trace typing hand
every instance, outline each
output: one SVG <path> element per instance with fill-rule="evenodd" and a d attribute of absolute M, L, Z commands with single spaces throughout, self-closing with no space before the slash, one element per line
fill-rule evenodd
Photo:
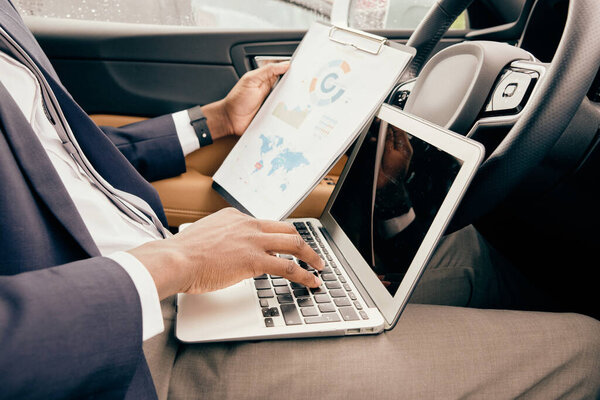
<path fill-rule="evenodd" d="M 201 219 L 173 237 L 165 240 L 150 242 L 129 251 L 144 264 L 153 277 L 161 299 L 179 292 L 190 293 L 203 293 L 228 287 L 244 279 L 265 274 L 277 275 L 309 287 L 317 287 L 321 284 L 320 280 L 291 260 L 275 257 L 274 253 L 292 254 L 320 271 L 324 266 L 323 261 L 302 239 L 291 224 L 284 222 L 258 220 L 245 215 L 234 209 L 228 208 Z"/>

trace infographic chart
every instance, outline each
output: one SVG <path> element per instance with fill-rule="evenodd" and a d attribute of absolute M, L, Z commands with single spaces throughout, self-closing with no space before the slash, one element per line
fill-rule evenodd
<path fill-rule="evenodd" d="M 409 53 L 383 46 L 381 54 L 371 54 L 329 40 L 329 27 L 316 23 L 307 33 L 293 58 L 289 69 L 268 97 L 244 134 L 239 140 L 213 178 L 218 185 L 253 215 L 260 218 L 283 219 L 306 195 L 314 187 L 370 120 L 411 57 Z"/>
<path fill-rule="evenodd" d="M 312 78 L 309 89 L 311 101 L 318 106 L 326 106 L 337 101 L 343 96 L 346 91 L 344 81 L 348 79 L 351 71 L 350 65 L 346 60 L 332 60 L 319 70 L 316 76 Z"/>

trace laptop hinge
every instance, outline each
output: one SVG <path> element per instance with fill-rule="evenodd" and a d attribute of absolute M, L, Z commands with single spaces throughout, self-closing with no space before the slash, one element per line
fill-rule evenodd
<path fill-rule="evenodd" d="M 328 233 L 323 227 L 319 227 L 319 229 L 331 248 L 339 262 L 343 264 L 344 269 L 348 274 L 350 278 L 355 285 L 364 300 L 369 308 L 378 308 L 358 278 L 338 248 L 335 244 L 332 238 Z"/>

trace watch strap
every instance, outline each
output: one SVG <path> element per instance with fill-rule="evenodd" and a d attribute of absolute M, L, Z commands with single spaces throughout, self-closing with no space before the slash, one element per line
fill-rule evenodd
<path fill-rule="evenodd" d="M 190 124 L 193 128 L 199 141 L 200 147 L 204 147 L 213 143 L 212 137 L 206 121 L 206 117 L 202 111 L 201 106 L 195 106 L 195 107 L 188 109 L 188 113 L 190 121 Z"/>

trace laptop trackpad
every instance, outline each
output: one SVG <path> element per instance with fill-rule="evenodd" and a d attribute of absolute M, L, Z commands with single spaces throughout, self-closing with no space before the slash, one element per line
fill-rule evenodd
<path fill-rule="evenodd" d="M 220 338 L 229 338 L 244 337 L 248 334 L 248 330 L 254 331 L 259 327 L 262 320 L 255 293 L 255 288 L 250 280 L 245 280 L 233 286 L 218 291 L 197 295 L 190 295 L 180 294 L 178 298 L 178 309 L 176 335 L 182 341 L 202 341 Z"/>

